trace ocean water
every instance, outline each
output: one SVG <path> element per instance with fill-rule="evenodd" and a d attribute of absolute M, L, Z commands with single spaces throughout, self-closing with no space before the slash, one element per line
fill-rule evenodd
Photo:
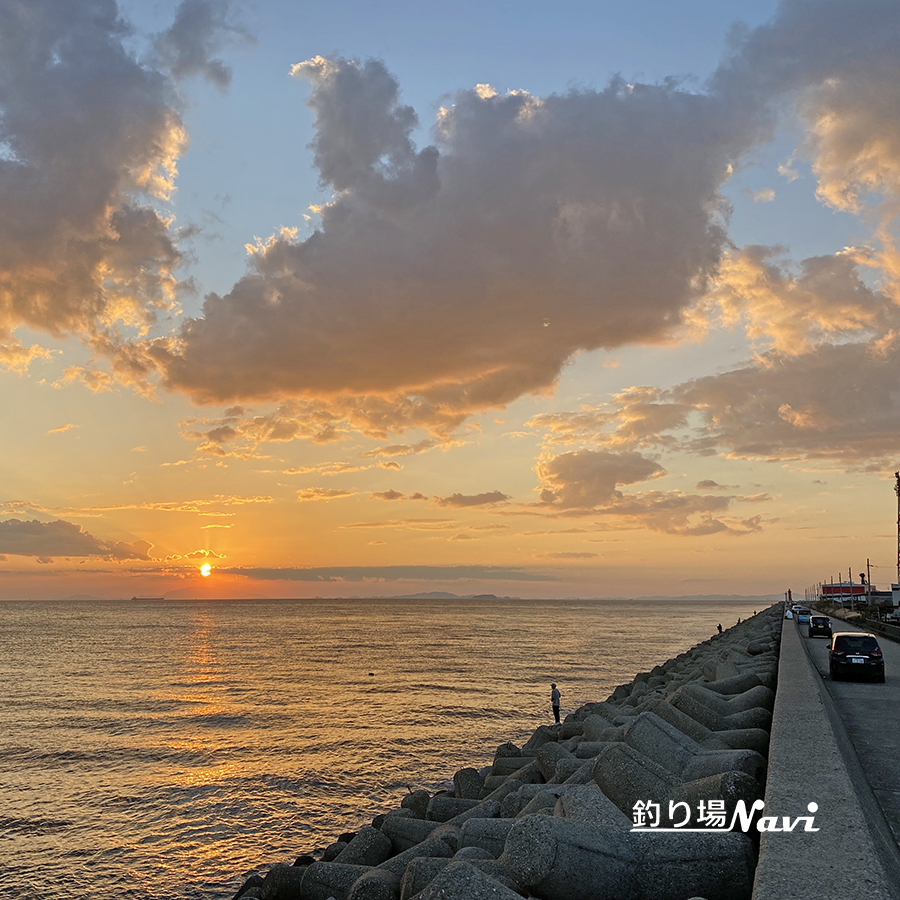
<path fill-rule="evenodd" d="M 0 892 L 0 897 L 21 900 L 177 900 L 225 900 L 250 872 L 323 846 L 399 803 L 409 787 L 435 789 L 461 767 L 487 765 L 498 743 L 525 740 L 537 725 L 550 722 L 549 682 L 559 683 L 564 714 L 589 700 L 604 699 L 616 685 L 676 654 L 766 605 L 761 599 L 682 599 L 634 601 L 502 600 L 489 601 L 337 600 L 258 601 L 0 602 Z"/>

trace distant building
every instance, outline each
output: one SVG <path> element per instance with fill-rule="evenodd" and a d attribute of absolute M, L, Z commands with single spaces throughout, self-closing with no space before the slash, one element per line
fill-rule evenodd
<path fill-rule="evenodd" d="M 838 583 L 821 584 L 820 599 L 849 604 L 853 602 L 860 603 L 865 603 L 867 595 L 867 585 L 845 582 L 836 582 Z"/>

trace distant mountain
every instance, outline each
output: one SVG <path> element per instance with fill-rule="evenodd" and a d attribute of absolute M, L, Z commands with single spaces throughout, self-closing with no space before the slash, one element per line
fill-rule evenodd
<path fill-rule="evenodd" d="M 520 598 L 507 596 L 499 597 L 493 594 L 463 595 L 458 595 L 453 593 L 440 591 L 433 591 L 393 597 L 390 599 L 411 599 L 434 600 L 455 600 L 459 599 L 476 600 L 515 600 Z M 361 597 L 353 599 L 378 599 L 374 598 Z"/>

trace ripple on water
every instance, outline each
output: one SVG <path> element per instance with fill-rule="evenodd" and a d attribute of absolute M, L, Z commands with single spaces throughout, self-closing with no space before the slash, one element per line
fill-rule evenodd
<path fill-rule="evenodd" d="M 293 858 L 397 804 L 409 787 L 435 789 L 462 766 L 483 766 L 503 740 L 521 741 L 549 716 L 549 680 L 561 683 L 564 710 L 607 695 L 614 685 L 710 636 L 718 622 L 730 622 L 764 605 L 759 600 L 646 603 L 549 601 L 447 602 L 371 601 L 142 602 L 0 603 L 0 679 L 9 691 L 0 708 L 0 857 L 4 858 L 0 897 L 58 900 L 218 900 L 231 895 L 254 866 Z"/>

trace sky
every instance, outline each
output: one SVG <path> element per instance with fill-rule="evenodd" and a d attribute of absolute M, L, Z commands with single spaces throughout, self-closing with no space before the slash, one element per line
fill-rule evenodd
<path fill-rule="evenodd" d="M 0 0 L 0 598 L 400 596 L 424 591 L 533 597 L 776 594 L 867 570 L 881 588 L 897 578 L 895 469 L 900 467 L 900 6 L 893 0 L 832 0 L 539 3 L 357 2 Z"/>

